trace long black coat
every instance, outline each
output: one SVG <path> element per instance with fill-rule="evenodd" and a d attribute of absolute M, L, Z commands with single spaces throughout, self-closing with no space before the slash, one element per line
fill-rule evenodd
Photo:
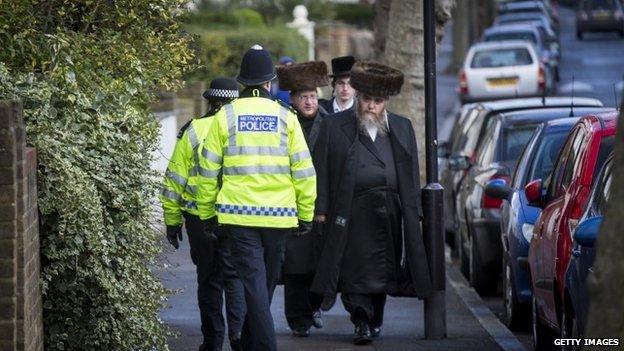
<path fill-rule="evenodd" d="M 314 273 L 315 268 L 318 257 L 319 245 L 321 245 L 322 235 L 321 229 L 319 224 L 315 223 L 313 230 L 310 234 L 298 237 L 290 236 L 286 238 L 286 250 L 285 259 L 282 271 L 286 274 L 310 274 Z M 315 149 L 321 128 L 322 123 L 325 116 L 325 111 L 320 107 L 309 133 L 304 132 L 310 153 L 313 154 Z"/>
<path fill-rule="evenodd" d="M 358 158 L 356 145 L 357 127 L 355 112 L 351 110 L 338 113 L 324 120 L 313 156 L 314 163 L 317 169 L 317 197 L 315 213 L 328 215 L 326 227 L 326 240 L 318 264 L 311 291 L 327 296 L 334 295 L 338 290 L 339 284 L 351 277 L 340 275 L 351 219 L 355 185 L 355 175 Z M 428 296 L 433 289 L 420 226 L 422 215 L 417 146 L 411 123 L 408 119 L 388 112 L 389 133 L 395 162 L 403 226 L 405 261 L 398 257 L 392 260 L 398 264 L 404 263 L 396 270 L 406 272 L 401 276 L 396 276 L 398 280 L 387 285 L 392 289 L 386 292 L 392 295 L 424 298 Z M 372 246 L 370 250 L 379 250 Z M 379 267 L 383 267 L 383 263 L 379 262 Z"/>

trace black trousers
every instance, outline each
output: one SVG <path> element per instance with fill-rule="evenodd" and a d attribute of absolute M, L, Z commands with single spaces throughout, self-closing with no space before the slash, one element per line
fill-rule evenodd
<path fill-rule="evenodd" d="M 282 266 L 285 250 L 285 239 L 292 229 L 255 228 L 230 225 L 223 225 L 222 229 L 226 233 L 231 250 L 233 264 L 243 284 L 244 288 L 247 312 L 243 326 L 241 341 L 244 351 L 277 351 L 277 346 L 274 325 L 270 307 L 275 287 L 277 283 Z"/>
<path fill-rule="evenodd" d="M 383 317 L 386 299 L 386 294 L 364 294 L 342 293 L 341 298 L 345 308 L 350 314 L 352 324 L 365 323 L 372 327 L 380 327 L 383 323 Z"/>
<path fill-rule="evenodd" d="M 212 234 L 204 232 L 204 223 L 196 216 L 185 213 L 185 224 L 191 249 L 191 258 L 197 269 L 198 288 L 197 293 L 202 326 L 203 342 L 207 350 L 221 350 L 225 333 L 225 324 L 222 312 L 224 291 L 225 295 L 228 331 L 230 335 L 241 332 L 243 321 L 246 311 L 243 286 L 231 262 L 231 256 L 223 233 Z"/>
<path fill-rule="evenodd" d="M 289 327 L 293 330 L 300 327 L 310 328 L 313 323 L 313 313 L 319 309 L 322 301 L 322 296 L 310 292 L 310 287 L 315 274 L 284 274 L 284 281 L 285 314 Z"/>

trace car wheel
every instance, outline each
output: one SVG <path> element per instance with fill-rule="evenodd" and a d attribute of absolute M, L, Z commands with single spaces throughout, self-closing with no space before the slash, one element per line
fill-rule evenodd
<path fill-rule="evenodd" d="M 520 304 L 517 300 L 516 289 L 513 277 L 512 268 L 508 257 L 505 256 L 503 264 L 503 300 L 505 311 L 504 320 L 506 325 L 513 330 L 519 330 L 527 327 L 529 321 L 530 315 L 527 308 L 524 304 Z"/>
<path fill-rule="evenodd" d="M 470 247 L 469 274 L 469 280 L 472 287 L 481 295 L 490 295 L 496 292 L 497 283 L 497 279 L 493 279 L 491 274 L 487 274 L 483 263 L 479 254 L 477 237 L 474 235 L 470 235 L 470 239 L 471 243 Z"/>
<path fill-rule="evenodd" d="M 532 306 L 531 310 L 532 314 L 532 332 L 534 349 L 539 351 L 548 350 L 555 350 L 554 343 L 554 334 L 551 330 L 544 326 L 540 319 L 536 299 L 534 294 L 532 300 Z"/>
<path fill-rule="evenodd" d="M 583 38 L 583 33 L 581 31 L 577 31 L 576 34 L 576 36 L 578 40 L 582 40 Z"/>

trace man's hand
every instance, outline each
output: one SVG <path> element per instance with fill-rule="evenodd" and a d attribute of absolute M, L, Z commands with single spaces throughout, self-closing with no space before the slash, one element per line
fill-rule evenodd
<path fill-rule="evenodd" d="M 204 221 L 204 229 L 206 233 L 212 233 L 214 234 L 216 230 L 218 225 L 217 216 L 214 216 Z"/>
<path fill-rule="evenodd" d="M 326 221 L 326 215 L 322 214 L 320 215 L 315 215 L 314 220 L 315 222 L 320 223 L 325 223 Z"/>
<path fill-rule="evenodd" d="M 170 243 L 175 249 L 179 249 L 179 241 L 182 241 L 183 237 L 182 232 L 182 227 L 180 226 L 167 226 L 166 230 L 166 234 L 167 238 Z"/>
<path fill-rule="evenodd" d="M 292 233 L 295 236 L 301 236 L 309 234 L 312 230 L 313 226 L 312 222 L 308 222 L 302 221 L 300 219 L 298 229 Z"/>

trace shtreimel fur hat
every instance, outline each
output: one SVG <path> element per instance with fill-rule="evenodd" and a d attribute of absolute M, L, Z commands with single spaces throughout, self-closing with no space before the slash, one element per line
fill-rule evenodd
<path fill-rule="evenodd" d="M 402 72 L 393 68 L 376 62 L 368 61 L 357 61 L 354 65 L 351 71 L 351 84 L 354 89 L 361 93 L 367 94 L 378 97 L 386 97 L 399 94 L 404 81 L 404 76 Z"/>
<path fill-rule="evenodd" d="M 279 81 L 279 86 L 281 90 L 299 91 L 304 90 L 314 90 L 318 87 L 325 86 L 329 84 L 327 69 L 327 65 L 322 61 L 309 61 L 311 62 L 298 63 L 277 67 L 277 73 Z"/>

